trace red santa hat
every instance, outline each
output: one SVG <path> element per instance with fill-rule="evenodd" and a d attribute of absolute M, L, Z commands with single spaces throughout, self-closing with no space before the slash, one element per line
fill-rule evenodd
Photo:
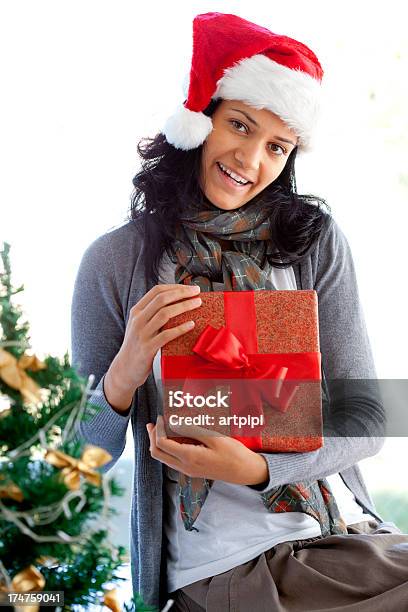
<path fill-rule="evenodd" d="M 320 113 L 321 85 L 323 70 L 316 56 L 305 44 L 283 35 L 276 34 L 265 28 L 234 15 L 212 12 L 196 16 L 193 22 L 193 51 L 187 98 L 184 103 L 166 122 L 162 131 L 170 144 L 179 149 L 187 150 L 195 148 L 202 144 L 212 130 L 212 120 L 202 112 L 213 99 L 239 100 L 257 109 L 267 109 L 279 116 L 298 136 L 298 149 L 303 152 L 312 149 L 312 138 Z"/>

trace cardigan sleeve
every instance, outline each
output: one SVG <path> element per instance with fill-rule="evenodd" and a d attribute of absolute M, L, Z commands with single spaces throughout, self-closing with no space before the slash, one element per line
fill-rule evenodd
<path fill-rule="evenodd" d="M 296 481 L 313 481 L 347 469 L 364 458 L 375 455 L 384 443 L 385 413 L 381 400 L 374 363 L 359 296 L 353 259 L 347 239 L 335 221 L 330 217 L 326 217 L 325 225 L 318 245 L 316 275 L 313 286 L 318 295 L 320 343 L 322 358 L 322 368 L 326 381 L 326 393 L 328 397 L 323 399 L 324 445 L 318 450 L 305 453 L 262 453 L 268 464 L 269 481 L 253 487 L 258 491 L 266 492 L 273 487 Z"/>
<path fill-rule="evenodd" d="M 76 439 L 81 438 L 90 444 L 102 447 L 111 454 L 113 460 L 104 466 L 102 471 L 108 471 L 116 462 L 121 455 L 125 446 L 127 428 L 134 402 L 126 414 L 120 414 L 111 407 L 106 398 L 103 386 L 104 376 L 122 344 L 125 331 L 125 324 L 114 272 L 108 233 L 93 241 L 84 254 L 75 280 L 71 311 L 71 339 L 72 361 L 80 375 L 87 378 L 91 375 L 95 377 L 92 394 L 76 433 Z"/>

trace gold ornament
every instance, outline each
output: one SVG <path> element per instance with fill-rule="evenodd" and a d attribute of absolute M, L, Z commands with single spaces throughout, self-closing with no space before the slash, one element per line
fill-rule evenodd
<path fill-rule="evenodd" d="M 45 585 L 45 579 L 44 577 L 35 566 L 31 565 L 15 575 L 12 581 L 12 589 L 19 592 L 34 591 L 38 591 L 43 589 Z"/>
<path fill-rule="evenodd" d="M 44 577 L 35 566 L 31 565 L 15 575 L 11 582 L 11 588 L 9 589 L 4 585 L 0 585 L 0 591 L 5 592 L 13 592 L 22 593 L 26 592 L 39 591 L 43 590 L 46 582 Z M 16 612 L 20 610 L 24 612 L 38 612 L 39 608 L 39 604 L 33 604 L 35 605 L 23 606 L 15 606 L 15 610 Z"/>
<path fill-rule="evenodd" d="M 16 501 L 21 502 L 23 499 L 23 493 L 18 486 L 11 482 L 10 484 L 6 485 L 0 484 L 0 498 L 10 498 Z"/>
<path fill-rule="evenodd" d="M 48 568 L 57 567 L 59 566 L 59 562 L 58 559 L 50 556 L 40 556 L 34 561 L 37 563 L 43 566 Z"/>
<path fill-rule="evenodd" d="M 20 367 L 24 369 L 24 370 L 28 369 L 34 371 L 38 371 L 46 369 L 46 364 L 42 361 L 35 355 L 30 356 L 30 355 L 25 354 L 20 357 L 19 362 Z"/>
<path fill-rule="evenodd" d="M 10 353 L 2 348 L 0 348 L 0 378 L 8 385 L 12 388 L 18 390 L 26 401 L 35 403 L 41 400 L 40 387 L 25 371 L 27 369 L 34 371 L 38 371 L 46 368 L 45 363 L 41 361 L 35 356 L 22 355 L 19 360 Z"/>
<path fill-rule="evenodd" d="M 102 466 L 110 461 L 112 457 L 107 451 L 95 446 L 88 446 L 83 453 L 81 459 L 76 459 L 58 450 L 51 450 L 46 452 L 45 460 L 56 467 L 61 468 L 64 482 L 67 487 L 72 490 L 77 490 L 80 486 L 80 476 L 81 474 L 92 484 L 99 487 L 101 483 L 101 474 L 96 472 L 94 468 Z"/>
<path fill-rule="evenodd" d="M 119 602 L 117 598 L 117 589 L 111 589 L 113 590 L 106 591 L 104 596 L 104 600 L 103 601 L 104 605 L 114 612 L 121 612 L 121 608 Z"/>

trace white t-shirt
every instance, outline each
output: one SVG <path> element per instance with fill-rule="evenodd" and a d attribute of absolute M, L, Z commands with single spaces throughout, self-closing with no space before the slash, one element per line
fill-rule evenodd
<path fill-rule="evenodd" d="M 186 531 L 180 513 L 177 492 L 177 472 L 165 465 L 166 512 L 164 526 L 165 534 L 168 540 L 168 557 L 167 561 L 168 589 L 172 592 L 194 582 L 229 570 L 252 559 L 281 542 L 299 539 L 304 539 L 321 535 L 320 524 L 312 517 L 302 512 L 271 513 L 265 508 L 259 492 L 244 485 L 239 485 L 218 481 L 214 482 L 203 507 L 194 525 L 199 531 Z M 347 525 L 374 518 L 370 515 L 365 513 L 355 500 L 353 493 L 347 488 L 339 474 L 334 474 L 327 477 L 341 514 Z M 274 286 L 279 290 L 297 289 L 293 268 L 279 269 L 273 268 L 271 275 Z M 161 264 L 160 283 L 175 283 L 174 274 L 175 266 L 165 254 Z M 160 399 L 162 398 L 160 357 L 159 350 L 153 361 L 153 372 Z M 223 285 L 219 284 L 219 290 L 223 290 Z"/>

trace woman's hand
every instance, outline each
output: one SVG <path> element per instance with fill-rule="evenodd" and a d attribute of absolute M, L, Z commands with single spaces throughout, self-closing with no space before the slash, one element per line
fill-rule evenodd
<path fill-rule="evenodd" d="M 197 445 L 182 443 L 170 439 L 166 436 L 163 418 L 159 416 L 156 425 L 147 424 L 150 441 L 150 448 L 151 456 L 172 468 L 191 477 L 200 477 L 215 480 L 222 480 L 230 483 L 244 485 L 255 485 L 268 480 L 269 473 L 266 461 L 263 456 L 252 451 L 236 440 L 227 436 L 198 427 L 183 426 L 171 427 L 171 429 L 180 434 L 200 441 L 201 445 Z"/>
<path fill-rule="evenodd" d="M 176 284 L 160 284 L 155 286 L 144 295 L 131 309 L 122 345 L 105 376 L 104 383 L 104 389 L 107 400 L 118 412 L 126 412 L 130 405 L 136 389 L 144 383 L 151 371 L 154 357 L 157 351 L 168 342 L 186 333 L 194 327 L 194 322 L 190 321 L 175 327 L 161 331 L 162 326 L 178 314 L 197 308 L 201 305 L 201 300 L 198 296 L 200 289 L 197 285 L 192 286 Z"/>

